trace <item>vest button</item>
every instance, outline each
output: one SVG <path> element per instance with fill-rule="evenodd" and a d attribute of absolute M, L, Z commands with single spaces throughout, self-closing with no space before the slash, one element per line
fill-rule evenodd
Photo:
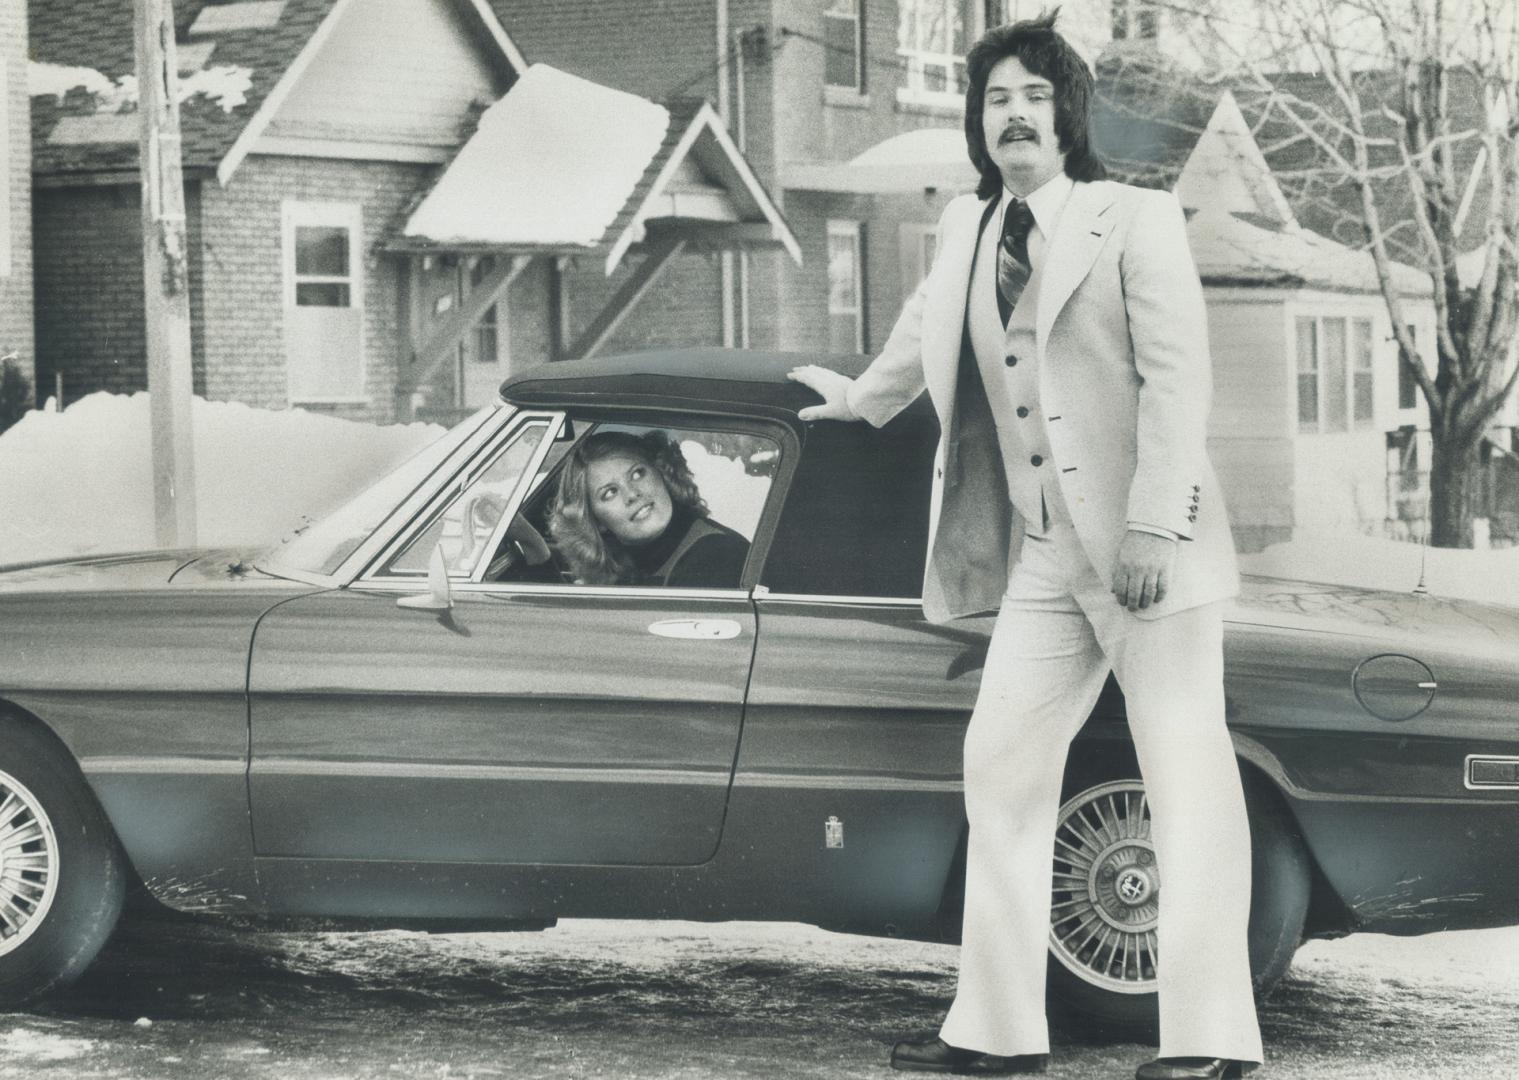
<path fill-rule="evenodd" d="M 1041 466 L 1044 460 L 1041 455 L 1035 454 L 1030 459 L 1032 465 L 1036 467 Z"/>
<path fill-rule="evenodd" d="M 1028 408 L 1024 406 L 1019 406 L 1016 410 L 1016 415 L 1020 418 L 1026 418 L 1029 412 Z"/>
<path fill-rule="evenodd" d="M 1015 355 L 1007 355 L 1005 359 L 1006 365 L 1010 367 L 1015 366 L 1018 362 L 1018 357 Z"/>

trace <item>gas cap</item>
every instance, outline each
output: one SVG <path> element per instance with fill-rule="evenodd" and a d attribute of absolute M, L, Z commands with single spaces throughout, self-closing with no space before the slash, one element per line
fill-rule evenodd
<path fill-rule="evenodd" d="M 1428 707 L 1437 688 L 1437 683 L 1430 669 L 1419 660 L 1405 655 L 1389 653 L 1368 657 L 1357 666 L 1353 675 L 1353 690 L 1358 701 L 1371 715 L 1386 721 L 1404 721 L 1419 715 Z"/>

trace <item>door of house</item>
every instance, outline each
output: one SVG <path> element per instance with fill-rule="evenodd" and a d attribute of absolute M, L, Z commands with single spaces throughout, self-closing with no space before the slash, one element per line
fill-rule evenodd
<path fill-rule="evenodd" d="M 495 304 L 488 308 L 460 343 L 460 404 L 470 409 L 494 402 L 500 386 L 509 372 L 509 336 L 507 332 L 508 294 L 504 294 Z M 486 256 L 466 261 L 461 266 L 461 295 L 466 296 L 480 285 L 493 268 L 493 257 Z"/>

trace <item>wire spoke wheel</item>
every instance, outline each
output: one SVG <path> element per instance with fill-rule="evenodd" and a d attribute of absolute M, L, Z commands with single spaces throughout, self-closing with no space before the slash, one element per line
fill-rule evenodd
<path fill-rule="evenodd" d="M 28 788 L 8 773 L 0 770 L 0 957 L 15 950 L 42 925 L 57 893 L 60 855 L 59 845 L 52 821 L 40 802 Z"/>
<path fill-rule="evenodd" d="M 1131 779 L 1104 783 L 1081 792 L 1059 809 L 1053 867 L 1050 948 L 1060 963 L 1080 980 L 1098 988 L 1123 994 L 1150 994 L 1156 990 L 1157 927 L 1161 882 L 1153 847 L 1149 812 L 1142 781 Z"/>

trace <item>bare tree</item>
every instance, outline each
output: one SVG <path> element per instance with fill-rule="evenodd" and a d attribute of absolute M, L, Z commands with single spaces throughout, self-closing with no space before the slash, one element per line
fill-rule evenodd
<path fill-rule="evenodd" d="M 1481 443 L 1516 385 L 1514 340 L 1519 317 L 1519 10 L 1512 0 L 1279 0 L 1259 6 L 1216 0 L 1207 10 L 1174 8 L 1208 36 L 1212 53 L 1234 69 L 1238 96 L 1256 121 L 1258 141 L 1314 227 L 1371 252 L 1401 359 L 1428 404 L 1432 452 L 1430 467 L 1430 542 L 1437 546 L 1470 548 L 1482 479 Z M 1427 273 L 1432 284 L 1438 364 L 1432 377 L 1421 363 L 1394 271 L 1400 261 Z"/>

